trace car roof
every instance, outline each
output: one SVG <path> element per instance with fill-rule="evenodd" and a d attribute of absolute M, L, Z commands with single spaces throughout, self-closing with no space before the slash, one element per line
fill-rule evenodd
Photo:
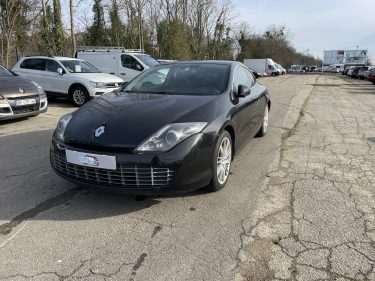
<path fill-rule="evenodd" d="M 81 59 L 80 59 L 69 57 L 52 56 L 27 56 L 25 57 L 20 58 L 23 59 L 37 58 L 44 59 L 49 59 L 66 60 L 80 60 L 81 62 Z"/>

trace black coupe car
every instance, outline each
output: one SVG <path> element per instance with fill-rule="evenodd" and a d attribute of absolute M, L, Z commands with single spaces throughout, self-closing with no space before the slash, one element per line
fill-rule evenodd
<path fill-rule="evenodd" d="M 268 126 L 268 114 L 271 104 L 269 95 L 265 86 L 258 84 L 252 74 L 242 63 L 229 61 L 193 61 L 156 66 L 132 80 L 118 92 L 109 93 L 91 101 L 73 113 L 63 116 L 59 121 L 52 140 L 50 155 L 51 165 L 59 175 L 79 185 L 116 190 L 130 194 L 158 194 L 191 191 L 205 186 L 214 192 L 224 187 L 228 179 L 232 159 L 238 153 L 238 149 L 256 135 L 265 136 Z"/>

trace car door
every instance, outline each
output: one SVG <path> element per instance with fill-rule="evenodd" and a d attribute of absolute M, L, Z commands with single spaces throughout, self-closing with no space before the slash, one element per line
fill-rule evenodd
<path fill-rule="evenodd" d="M 121 63 L 119 67 L 119 74 L 118 76 L 124 80 L 126 82 L 130 81 L 132 79 L 141 73 L 144 69 L 142 65 L 133 57 L 127 54 L 122 54 L 121 57 Z"/>
<path fill-rule="evenodd" d="M 245 97 L 241 97 L 237 98 L 236 113 L 235 119 L 236 127 L 236 134 L 238 137 L 238 144 L 240 145 L 247 141 L 251 137 L 255 135 L 257 128 L 256 129 L 258 115 L 259 115 L 257 102 L 258 102 L 259 95 L 257 96 L 252 89 L 255 83 L 253 79 L 251 80 L 248 75 L 248 70 L 241 66 L 237 66 L 235 70 L 233 76 L 233 92 L 236 93 L 238 92 L 238 86 L 241 85 L 248 87 L 251 91 L 249 95 Z"/>
<path fill-rule="evenodd" d="M 67 95 L 67 86 L 68 82 L 67 79 L 66 74 L 61 75 L 57 71 L 58 68 L 64 69 L 63 68 L 57 61 L 50 59 L 46 59 L 46 70 L 43 78 L 44 80 L 43 84 L 47 86 L 45 90 L 49 92 L 49 94 L 63 95 Z"/>
<path fill-rule="evenodd" d="M 21 64 L 17 73 L 18 74 L 27 78 L 39 84 L 47 91 L 47 89 L 44 84 L 44 79 L 43 79 L 45 72 L 45 60 L 42 58 L 29 58 L 24 60 Z"/>

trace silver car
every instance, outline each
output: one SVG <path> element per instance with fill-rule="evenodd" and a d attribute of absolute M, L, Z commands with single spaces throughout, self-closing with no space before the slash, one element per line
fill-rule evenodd
<path fill-rule="evenodd" d="M 47 106 L 48 106 L 46 94 L 40 85 L 32 81 L 17 75 L 0 65 L 0 120 L 12 119 L 31 116 L 35 116 L 43 112 L 47 111 Z"/>
<path fill-rule="evenodd" d="M 368 74 L 368 70 L 371 68 L 369 66 L 365 66 L 363 67 L 362 67 L 359 69 L 357 77 L 361 79 L 362 80 L 367 79 Z"/>

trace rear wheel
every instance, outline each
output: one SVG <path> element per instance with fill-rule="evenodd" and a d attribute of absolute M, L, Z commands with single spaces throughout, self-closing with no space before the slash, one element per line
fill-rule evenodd
<path fill-rule="evenodd" d="M 258 132 L 257 131 L 256 137 L 262 137 L 266 135 L 268 129 L 269 121 L 269 110 L 268 103 L 265 107 L 264 112 L 262 125 Z"/>
<path fill-rule="evenodd" d="M 207 187 L 208 190 L 213 191 L 217 191 L 223 188 L 227 182 L 229 176 L 232 158 L 232 142 L 230 134 L 226 131 L 223 131 L 218 140 L 216 144 L 212 161 L 212 178 L 211 182 Z"/>
<path fill-rule="evenodd" d="M 71 93 L 70 93 L 73 103 L 77 106 L 81 106 L 87 102 L 89 101 L 89 95 L 86 89 L 82 86 L 76 86 L 71 89 Z"/>

